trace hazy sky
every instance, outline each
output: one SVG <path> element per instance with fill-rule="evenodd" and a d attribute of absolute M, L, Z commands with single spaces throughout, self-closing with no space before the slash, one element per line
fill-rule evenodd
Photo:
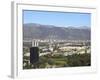
<path fill-rule="evenodd" d="M 72 12 L 65 12 L 67 13 L 63 12 L 54 12 L 40 11 L 36 11 L 24 10 L 23 13 L 23 22 L 26 23 L 37 23 L 41 24 L 52 25 L 66 27 L 70 26 L 77 27 L 85 26 L 90 27 L 91 25 L 91 14 L 87 13 L 74 13 L 76 12 L 70 13 Z"/>

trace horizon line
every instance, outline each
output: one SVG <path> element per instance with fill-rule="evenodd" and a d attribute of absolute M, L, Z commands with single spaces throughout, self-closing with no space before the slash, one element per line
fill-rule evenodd
<path fill-rule="evenodd" d="M 23 23 L 23 25 L 28 24 L 33 24 L 42 25 L 47 26 L 45 25 L 50 26 L 59 27 L 70 28 L 70 27 L 77 28 L 82 28 L 80 27 L 85 28 L 92 28 L 89 26 L 84 25 L 82 26 L 70 26 L 72 25 L 66 26 L 59 26 L 61 25 L 57 26 L 59 25 L 47 24 L 35 23 Z"/>

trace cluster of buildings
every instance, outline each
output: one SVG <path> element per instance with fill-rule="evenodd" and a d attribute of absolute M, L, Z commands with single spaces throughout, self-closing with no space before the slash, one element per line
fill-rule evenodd
<path fill-rule="evenodd" d="M 38 48 L 42 51 L 40 51 L 40 56 L 44 55 L 49 54 L 52 52 L 55 54 L 65 54 L 66 52 L 67 55 L 76 54 L 74 53 L 80 54 L 87 53 L 91 53 L 91 48 L 90 50 L 91 45 L 90 40 L 49 40 L 51 39 L 45 40 L 34 39 L 29 42 L 31 42 L 31 46 L 34 47 L 40 47 Z M 39 45 L 43 44 L 42 45 L 42 46 Z"/>
<path fill-rule="evenodd" d="M 48 55 L 46 54 L 51 54 L 52 56 L 58 54 L 66 56 L 74 54 L 80 54 L 91 53 L 91 44 L 90 40 L 38 40 L 40 39 L 36 40 L 38 39 L 34 39 L 29 41 L 24 41 L 25 44 L 26 42 L 26 46 L 23 46 L 23 48 L 30 49 L 31 46 L 32 47 L 39 47 L 39 56 Z M 24 62 L 24 66 L 31 63 L 30 62 L 28 59 L 25 59 L 23 60 L 27 62 Z M 30 57 L 30 52 L 25 52 L 23 56 L 26 57 Z M 28 45 L 30 42 L 30 46 L 29 48 L 29 44 L 27 47 L 27 43 Z"/>

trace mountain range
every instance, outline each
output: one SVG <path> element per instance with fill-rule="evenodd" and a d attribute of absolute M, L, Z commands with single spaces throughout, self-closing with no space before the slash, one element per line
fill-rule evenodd
<path fill-rule="evenodd" d="M 69 27 L 61 27 L 63 26 L 60 27 L 52 25 L 46 25 L 35 23 L 26 23 L 28 24 L 23 24 L 23 37 L 24 41 L 26 39 L 48 39 L 63 40 L 90 40 L 91 36 L 90 38 L 91 34 L 91 29 L 88 27 L 84 27 L 86 26 L 75 28 L 77 27 L 71 27 L 73 26 Z"/>

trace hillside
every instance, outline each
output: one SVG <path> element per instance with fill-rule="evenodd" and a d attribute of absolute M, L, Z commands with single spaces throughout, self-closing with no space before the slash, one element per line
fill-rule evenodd
<path fill-rule="evenodd" d="M 90 40 L 91 32 L 90 28 L 86 28 L 82 27 L 78 28 L 72 27 L 66 27 L 68 28 L 64 27 L 59 27 L 51 25 L 44 25 L 33 23 L 29 23 L 31 24 L 23 24 L 23 37 L 24 41 L 26 39 L 50 39 L 65 40 Z"/>

